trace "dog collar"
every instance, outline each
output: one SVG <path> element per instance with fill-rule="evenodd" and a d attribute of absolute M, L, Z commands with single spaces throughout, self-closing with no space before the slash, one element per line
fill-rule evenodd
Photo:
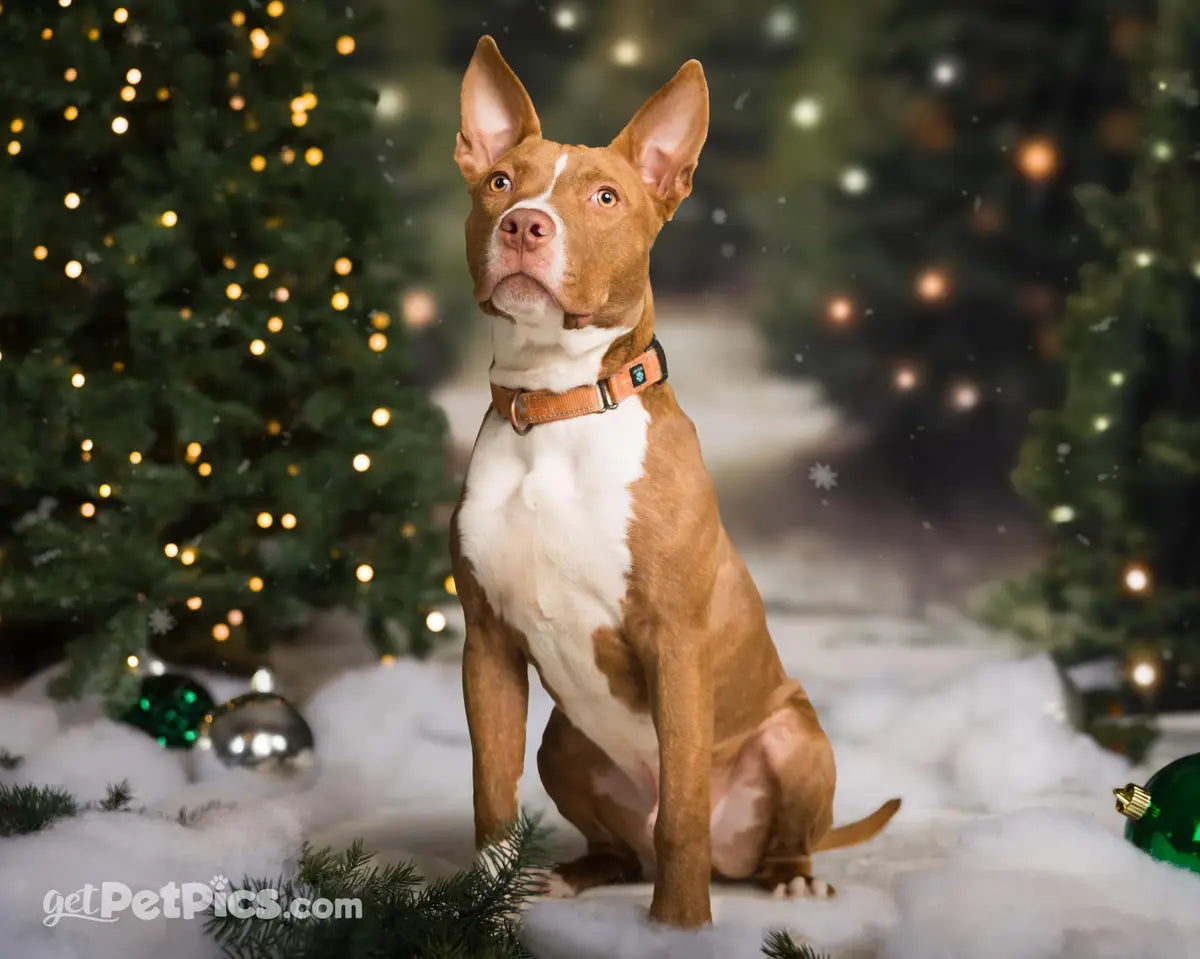
<path fill-rule="evenodd" d="M 548 390 L 525 391 L 491 384 L 492 405 L 502 416 L 506 416 L 515 431 L 520 435 L 526 435 L 534 425 L 588 414 L 601 413 L 614 409 L 623 401 L 668 378 L 665 352 L 657 338 L 653 338 L 648 349 L 634 358 L 609 377 L 559 393 Z"/>

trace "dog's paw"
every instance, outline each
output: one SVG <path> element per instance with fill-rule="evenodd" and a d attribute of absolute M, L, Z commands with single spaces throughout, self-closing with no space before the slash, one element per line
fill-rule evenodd
<path fill-rule="evenodd" d="M 773 897 L 777 899 L 794 899 L 811 898 L 815 899 L 830 898 L 835 895 L 835 888 L 825 881 L 810 877 L 798 876 L 786 883 L 779 883 L 773 891 Z"/>

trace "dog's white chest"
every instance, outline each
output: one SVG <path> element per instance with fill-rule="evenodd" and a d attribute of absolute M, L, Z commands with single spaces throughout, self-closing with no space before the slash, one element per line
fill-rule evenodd
<path fill-rule="evenodd" d="M 494 411 L 488 415 L 472 454 L 459 521 L 461 548 L 495 612 L 524 635 L 542 676 L 559 698 L 570 720 L 621 766 L 634 767 L 655 756 L 656 740 L 650 716 L 636 714 L 611 694 L 607 678 L 596 665 L 593 638 L 596 629 L 619 626 L 631 563 L 628 532 L 632 517 L 632 483 L 642 475 L 649 417 L 639 398 L 633 397 L 607 413 L 542 424 L 521 437 Z"/>

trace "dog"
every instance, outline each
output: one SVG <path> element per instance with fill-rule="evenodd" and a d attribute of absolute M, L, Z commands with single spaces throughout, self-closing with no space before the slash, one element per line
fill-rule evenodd
<path fill-rule="evenodd" d="M 894 799 L 860 822 L 832 828 L 835 765 L 831 745 L 801 684 L 786 676 L 768 631 L 761 596 L 723 527 L 694 426 L 681 409 L 668 382 L 667 355 L 655 335 L 648 255 L 659 232 L 689 193 L 708 127 L 708 90 L 702 66 L 693 59 L 645 103 L 608 147 L 571 146 L 544 139 L 531 98 L 490 37 L 480 39 L 463 78 L 455 158 L 473 199 L 464 234 L 475 299 L 490 320 L 494 355 L 490 371 L 492 401 L 478 433 L 450 530 L 452 568 L 465 619 L 463 686 L 472 751 L 475 842 L 481 850 L 496 842 L 518 815 L 517 786 L 524 762 L 530 663 L 556 704 L 536 754 L 540 778 L 559 811 L 586 839 L 586 854 L 553 870 L 546 891 L 569 896 L 598 885 L 638 881 L 647 866 L 655 869 L 651 918 L 681 928 L 711 922 L 710 879 L 754 881 L 780 897 L 829 896 L 833 888 L 812 876 L 812 853 L 867 840 L 882 829 L 900 806 Z"/>

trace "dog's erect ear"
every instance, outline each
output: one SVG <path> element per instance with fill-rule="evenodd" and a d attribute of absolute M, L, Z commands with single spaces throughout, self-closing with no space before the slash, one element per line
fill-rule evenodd
<path fill-rule="evenodd" d="M 612 146 L 624 153 L 650 188 L 665 219 L 670 219 L 679 205 L 691 192 L 693 175 L 707 135 L 709 116 L 708 90 L 702 67 L 697 60 L 689 60 L 665 86 L 647 100 L 627 126 L 612 142 Z"/>
<path fill-rule="evenodd" d="M 541 135 L 540 124 L 532 103 L 523 85 L 502 57 L 494 40 L 486 35 L 480 39 L 464 76 L 460 101 L 460 130 L 457 136 L 455 159 L 465 178 L 470 182 L 484 175 L 503 154 L 528 137 Z"/>

